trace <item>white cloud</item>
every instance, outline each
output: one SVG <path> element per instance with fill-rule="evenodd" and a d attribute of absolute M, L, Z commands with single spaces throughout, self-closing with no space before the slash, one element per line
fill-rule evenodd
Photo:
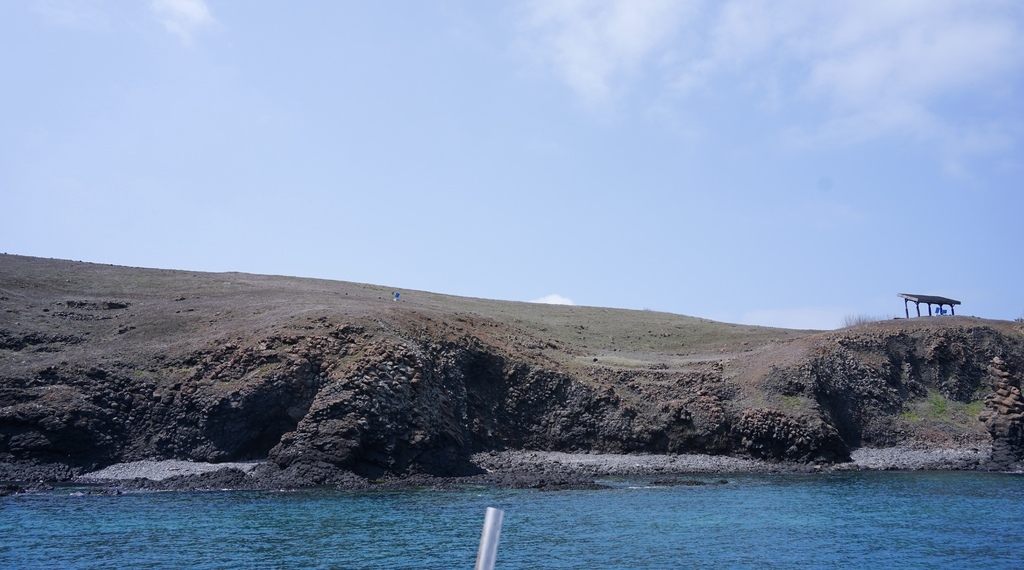
<path fill-rule="evenodd" d="M 955 147 L 967 129 L 977 134 L 976 126 L 949 119 L 940 106 L 959 96 L 975 105 L 992 97 L 1011 98 L 1024 66 L 1024 4 L 1000 0 L 965 2 L 953 0 L 861 0 L 854 2 L 735 0 L 724 2 L 600 1 L 554 0 L 530 2 L 526 41 L 539 61 L 550 67 L 589 104 L 609 103 L 615 94 L 628 92 L 646 67 L 657 72 L 656 101 L 667 98 L 684 108 L 688 97 L 739 90 L 764 99 L 758 107 L 771 112 L 790 109 L 802 124 L 789 124 L 787 139 L 804 144 L 857 144 L 887 135 L 911 136 Z M 993 135 L 993 147 L 1008 137 L 1005 130 Z M 804 112 L 806 106 L 816 105 L 817 113 Z"/>
<path fill-rule="evenodd" d="M 828 111 L 826 118 L 808 132 L 809 142 L 856 143 L 893 133 L 929 138 L 944 138 L 952 125 L 945 125 L 932 106 L 941 97 L 964 93 L 985 94 L 985 90 L 1002 81 L 1005 74 L 1024 64 L 1024 32 L 1021 28 L 1021 9 L 1001 2 L 970 3 L 935 0 L 892 2 L 882 0 L 841 3 L 827 3 L 799 0 L 781 5 L 761 0 L 734 0 L 721 9 L 708 49 L 708 57 L 698 62 L 703 82 L 713 84 L 717 74 L 733 71 L 752 74 L 762 84 L 787 74 L 790 104 L 801 104 L 801 100 L 823 103 Z M 696 80 L 693 70 L 683 70 L 679 81 L 691 87 Z"/>
<path fill-rule="evenodd" d="M 645 58 L 652 54 L 655 48 L 668 38 L 686 13 L 688 4 L 671 0 L 534 0 L 529 3 L 525 25 L 527 48 L 543 65 L 553 67 L 563 80 L 589 104 L 602 104 L 612 98 L 621 77 L 628 77 Z"/>
<path fill-rule="evenodd" d="M 839 120 L 866 125 L 858 133 L 855 128 L 850 134 L 855 138 L 893 131 L 909 132 L 929 138 L 939 136 L 947 128 L 931 109 L 934 100 L 945 95 L 966 92 L 979 93 L 997 83 L 1004 74 L 1023 63 L 1024 37 L 1015 22 L 972 9 L 969 3 L 926 2 L 908 10 L 892 10 L 890 5 L 867 4 L 859 10 L 851 10 L 831 26 L 834 33 L 832 41 L 822 40 L 808 61 L 808 73 L 802 87 L 804 92 L 829 101 Z"/>
<path fill-rule="evenodd" d="M 177 36 L 186 45 L 190 45 L 194 34 L 213 25 L 214 20 L 206 4 L 201 0 L 152 0 L 150 6 L 156 16 L 168 32 Z"/>
<path fill-rule="evenodd" d="M 576 305 L 571 299 L 558 294 L 551 294 L 540 298 L 529 301 L 535 303 L 549 304 L 566 305 Z"/>

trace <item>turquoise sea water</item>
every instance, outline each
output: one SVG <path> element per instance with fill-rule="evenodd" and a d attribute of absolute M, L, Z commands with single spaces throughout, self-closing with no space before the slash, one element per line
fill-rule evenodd
<path fill-rule="evenodd" d="M 487 505 L 506 510 L 496 568 L 1024 568 L 1024 476 L 1006 474 L 889 472 L 725 477 L 727 484 L 651 487 L 640 481 L 613 481 L 610 491 L 546 491 L 473 488 L 451 491 L 349 492 L 323 489 L 292 492 L 192 492 L 128 493 L 118 496 L 81 494 L 82 488 L 60 488 L 52 492 L 0 498 L 0 568 L 473 568 Z M 682 479 L 715 482 L 719 477 L 701 476 Z"/>

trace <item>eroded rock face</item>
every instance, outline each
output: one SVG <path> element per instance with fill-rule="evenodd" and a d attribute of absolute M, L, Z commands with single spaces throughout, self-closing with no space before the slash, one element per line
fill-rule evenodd
<path fill-rule="evenodd" d="M 325 358 L 343 356 L 348 345 L 347 335 L 340 338 L 314 336 L 289 338 L 271 337 L 247 346 L 229 342 L 213 350 L 190 354 L 179 360 L 155 362 L 143 370 L 132 363 L 114 362 L 85 369 L 70 363 L 43 369 L 28 377 L 4 378 L 0 390 L 0 462 L 31 466 L 52 463 L 64 464 L 70 473 L 90 470 L 113 462 L 157 458 L 172 458 L 219 462 L 261 458 L 303 419 L 321 385 Z"/>
<path fill-rule="evenodd" d="M 1010 469 L 1024 459 L 1024 398 L 1021 393 L 1020 381 L 1009 372 L 1006 362 L 997 357 L 992 360 L 989 370 L 993 392 L 985 401 L 986 408 L 980 413 L 979 418 L 984 423 L 992 438 L 992 458 L 988 467 L 995 469 Z"/>
<path fill-rule="evenodd" d="M 897 445 L 952 446 L 988 442 L 982 425 L 966 412 L 954 413 L 982 400 L 989 392 L 988 363 L 1000 354 L 1016 363 L 1024 360 L 1020 341 L 985 326 L 958 326 L 938 329 L 909 330 L 898 328 L 865 331 L 845 330 L 823 336 L 809 354 L 793 364 L 772 369 L 761 384 L 765 392 L 809 399 L 825 422 L 834 426 L 842 440 L 851 447 L 881 447 Z M 921 402 L 934 401 L 936 409 L 918 413 Z"/>
<path fill-rule="evenodd" d="M 736 392 L 718 375 L 698 374 L 697 383 L 684 388 L 693 393 L 668 403 L 652 401 L 646 406 L 625 401 L 611 385 L 602 389 L 561 372 L 517 361 L 472 338 L 459 343 L 375 343 L 362 351 L 362 357 L 335 371 L 323 386 L 305 418 L 270 452 L 271 461 L 284 472 L 297 473 L 318 483 L 331 483 L 340 471 L 353 471 L 368 477 L 411 471 L 442 475 L 469 474 L 477 469 L 467 461 L 473 452 L 506 448 L 567 451 L 742 454 L 759 458 L 794 461 L 840 461 L 848 459 L 850 450 L 827 419 L 769 409 L 741 409 L 727 398 Z M 654 372 L 654 378 L 669 378 L 668 373 Z M 694 381 L 693 377 L 680 376 L 676 382 Z M 630 374 L 629 383 L 638 384 L 637 376 Z M 707 381 L 710 387 L 701 387 L 699 380 Z"/>
<path fill-rule="evenodd" d="M 779 410 L 760 408 L 748 408 L 741 412 L 735 429 L 741 448 L 753 457 L 769 459 L 782 459 L 798 462 L 822 461 L 829 462 L 848 460 L 850 450 L 840 437 L 835 427 L 818 417 L 793 417 Z"/>
<path fill-rule="evenodd" d="M 332 483 L 353 473 L 370 478 L 389 473 L 470 474 L 477 469 L 468 458 L 477 451 L 501 449 L 572 451 L 733 454 L 765 459 L 804 462 L 848 460 L 851 447 L 869 442 L 900 443 L 901 415 L 908 400 L 942 389 L 951 397 L 969 398 L 978 391 L 975 356 L 944 337 L 843 337 L 825 344 L 791 367 L 774 367 L 762 382 L 766 395 L 807 399 L 812 407 L 792 410 L 740 403 L 741 387 L 725 377 L 721 364 L 686 373 L 664 369 L 636 372 L 593 369 L 586 381 L 561 370 L 526 361 L 470 336 L 458 339 L 368 337 L 360 327 L 336 326 L 325 334 L 273 335 L 246 343 L 230 343 L 165 364 L 162 379 L 154 372 L 118 368 L 48 369 L 25 381 L 5 383 L 6 405 L 0 412 L 0 451 L 9 463 L 65 465 L 69 474 L 117 461 L 158 458 L 228 461 L 267 457 L 281 479 L 304 484 Z M 1023 403 L 1018 383 L 1003 360 L 996 358 L 990 369 L 995 391 L 982 418 L 995 444 L 994 465 L 1006 465 L 1021 460 Z"/>
<path fill-rule="evenodd" d="M 486 449 L 521 448 L 574 450 L 595 449 L 622 451 L 642 449 L 645 432 L 633 428 L 635 414 L 618 407 L 616 398 L 600 394 L 562 374 L 511 361 L 470 339 L 464 344 L 447 343 L 418 345 L 378 342 L 366 348 L 361 358 L 340 369 L 325 383 L 303 420 L 270 453 L 271 461 L 284 471 L 300 471 L 322 483 L 331 482 L 339 469 L 353 471 L 368 477 L 411 471 L 447 476 L 469 474 L 479 470 L 468 462 L 470 454 Z"/>

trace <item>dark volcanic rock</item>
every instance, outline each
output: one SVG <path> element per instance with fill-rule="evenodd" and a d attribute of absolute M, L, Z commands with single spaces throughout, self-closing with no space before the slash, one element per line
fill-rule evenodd
<path fill-rule="evenodd" d="M 759 408 L 748 408 L 741 412 L 736 428 L 736 434 L 740 441 L 740 446 L 752 456 L 760 458 L 803 462 L 820 461 L 830 462 L 848 460 L 850 450 L 834 427 L 819 417 L 794 418 L 778 410 Z"/>
<path fill-rule="evenodd" d="M 109 464 L 146 459 L 186 459 L 209 462 L 269 459 L 249 479 L 230 472 L 169 485 L 357 485 L 382 478 L 480 476 L 473 453 L 505 449 L 618 453 L 701 453 L 759 458 L 775 462 L 844 462 L 856 447 L 994 445 L 993 466 L 1021 461 L 1020 373 L 1024 366 L 1024 334 L 1014 324 L 961 317 L 890 321 L 820 334 L 718 324 L 683 316 L 589 308 L 555 308 L 418 294 L 393 303 L 389 291 L 367 285 L 233 274 L 206 274 L 111 267 L 0 255 L 0 480 L 65 480 Z M 533 480 L 539 487 L 587 484 L 545 473 Z M 981 422 L 976 412 L 984 399 L 987 407 Z"/>
<path fill-rule="evenodd" d="M 1024 398 L 1021 393 L 1020 381 L 1010 373 L 1006 364 L 1001 358 L 996 357 L 989 368 L 994 392 L 985 401 L 986 407 L 979 415 L 992 437 L 992 456 L 987 468 L 998 469 L 1009 469 L 1015 467 L 1024 457 Z"/>
<path fill-rule="evenodd" d="M 1003 333 L 983 321 L 972 327 L 954 321 L 948 326 L 940 319 L 920 328 L 888 323 L 865 329 L 853 328 L 823 335 L 804 357 L 787 366 L 775 366 L 764 378 L 762 385 L 766 392 L 807 401 L 825 422 L 835 427 L 843 441 L 850 447 L 871 446 L 883 447 L 910 444 L 947 446 L 968 445 L 989 441 L 982 425 L 966 411 L 967 405 L 982 400 L 989 393 L 988 364 L 995 357 L 1004 357 L 1012 368 L 1019 369 L 1024 360 L 1021 334 Z M 937 407 L 924 417 L 914 411 L 917 402 L 932 401 Z"/>
<path fill-rule="evenodd" d="M 329 483 L 340 467 L 373 478 L 386 473 L 413 471 L 440 476 L 470 475 L 481 471 L 469 462 L 470 454 L 485 449 L 515 447 L 574 449 L 603 448 L 619 450 L 637 448 L 631 416 L 586 386 L 553 371 L 537 369 L 504 358 L 471 338 L 462 343 L 426 343 L 422 345 L 379 343 L 368 346 L 362 356 L 325 383 L 305 418 L 270 453 L 271 460 L 286 471 L 299 463 L 317 483 Z"/>

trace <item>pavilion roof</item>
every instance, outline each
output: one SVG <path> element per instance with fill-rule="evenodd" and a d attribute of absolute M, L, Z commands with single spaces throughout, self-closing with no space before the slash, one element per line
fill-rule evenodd
<path fill-rule="evenodd" d="M 941 305 L 948 305 L 952 306 L 961 304 L 961 301 L 939 296 L 912 294 L 906 294 L 900 293 L 898 296 L 916 303 L 921 303 Z"/>

